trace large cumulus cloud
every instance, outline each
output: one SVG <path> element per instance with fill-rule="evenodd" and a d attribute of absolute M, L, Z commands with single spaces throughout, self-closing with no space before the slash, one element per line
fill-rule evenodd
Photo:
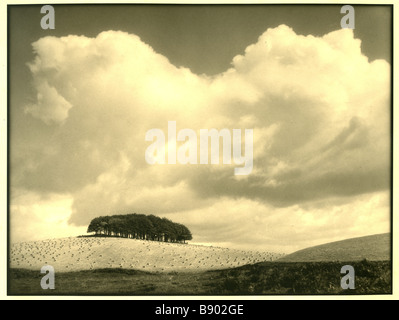
<path fill-rule="evenodd" d="M 361 43 L 348 28 L 319 37 L 297 35 L 290 27 L 282 26 L 267 30 L 242 54 L 234 57 L 229 70 L 214 76 L 198 75 L 183 67 L 175 66 L 134 35 L 115 31 L 103 32 L 93 39 L 82 36 L 46 37 L 34 42 L 35 59 L 29 64 L 37 96 L 35 101 L 25 107 L 25 116 L 39 120 L 43 129 L 40 146 L 26 148 L 31 137 L 26 137 L 26 144 L 16 145 L 12 153 L 12 188 L 42 195 L 52 193 L 61 194 L 71 199 L 69 222 L 77 226 L 86 225 L 94 216 L 112 213 L 139 212 L 175 216 L 194 225 L 200 235 L 213 234 L 213 228 L 205 216 L 230 215 L 231 207 L 238 206 L 266 225 L 284 223 L 284 217 L 311 210 L 321 217 L 353 203 L 367 207 L 371 196 L 377 194 L 385 199 L 389 188 L 390 152 L 390 65 L 382 60 L 369 61 L 361 52 Z M 196 131 L 203 128 L 249 128 L 254 130 L 254 168 L 249 176 L 234 177 L 233 165 L 148 165 L 144 156 L 149 143 L 145 139 L 146 130 L 159 127 L 166 133 L 168 120 L 176 121 L 178 129 L 190 128 Z M 245 233 L 248 219 L 238 216 L 240 223 L 231 222 L 229 235 Z M 387 217 L 383 229 L 389 224 L 389 210 L 386 203 L 379 204 L 376 215 Z M 373 213 L 359 210 L 358 219 Z M 337 223 L 337 229 L 349 231 L 350 227 Z M 192 217 L 200 215 L 205 214 L 200 223 Z M 271 212 L 279 212 L 280 219 L 276 220 Z M 346 219 L 341 215 L 333 219 Z M 222 200 L 224 211 L 219 204 Z"/>

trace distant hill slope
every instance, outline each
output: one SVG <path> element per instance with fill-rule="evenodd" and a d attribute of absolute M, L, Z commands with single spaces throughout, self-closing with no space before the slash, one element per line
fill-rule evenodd
<path fill-rule="evenodd" d="M 372 261 L 390 260 L 390 252 L 391 248 L 390 241 L 390 233 L 383 234 L 380 234 L 342 240 L 312 247 L 301 250 L 285 256 L 277 260 L 280 262 L 306 262 L 329 261 L 356 261 L 366 259 Z"/>
<path fill-rule="evenodd" d="M 162 272 L 179 271 L 199 271 L 229 268 L 265 261 L 273 261 L 282 255 L 266 252 L 260 252 L 246 251 L 215 247 L 140 240 L 121 238 L 86 237 L 76 238 L 71 237 L 41 241 L 36 241 L 13 244 L 10 249 L 10 268 L 22 268 L 34 270 L 40 270 L 42 266 L 48 264 L 54 267 L 55 271 L 73 271 L 106 268 L 120 268 Z"/>

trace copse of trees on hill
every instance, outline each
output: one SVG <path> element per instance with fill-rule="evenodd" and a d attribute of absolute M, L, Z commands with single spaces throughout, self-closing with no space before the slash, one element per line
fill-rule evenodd
<path fill-rule="evenodd" d="M 171 220 L 151 215 L 138 214 L 134 213 L 135 214 L 116 215 L 95 217 L 90 223 L 87 230 L 88 233 L 95 232 L 96 235 L 102 235 L 138 239 L 158 241 L 185 243 L 186 240 L 192 240 L 192 235 L 189 229 L 185 226 L 181 224 L 172 222 Z"/>

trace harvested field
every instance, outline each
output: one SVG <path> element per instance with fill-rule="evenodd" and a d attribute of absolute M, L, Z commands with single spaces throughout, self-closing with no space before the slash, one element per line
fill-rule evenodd
<path fill-rule="evenodd" d="M 224 269 L 242 266 L 259 262 L 276 260 L 281 254 L 266 252 L 245 251 L 216 247 L 150 241 L 120 238 L 84 237 L 72 237 L 48 240 L 28 242 L 13 244 L 10 249 L 10 267 L 32 270 L 40 270 L 43 265 L 52 265 L 57 272 L 77 271 L 112 268 L 131 269 L 154 272 L 169 272 L 173 271 L 184 272 Z"/>

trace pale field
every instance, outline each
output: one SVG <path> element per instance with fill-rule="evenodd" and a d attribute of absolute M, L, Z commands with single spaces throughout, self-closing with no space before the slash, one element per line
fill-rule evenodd
<path fill-rule="evenodd" d="M 216 247 L 140 240 L 121 238 L 81 238 L 71 237 L 64 238 L 18 243 L 10 245 L 10 267 L 34 270 L 39 270 L 45 265 L 52 265 L 56 271 L 61 272 L 110 268 L 119 268 L 158 272 L 185 272 L 224 269 L 266 261 L 273 261 L 280 258 L 282 254 L 267 252 L 246 251 Z"/>

